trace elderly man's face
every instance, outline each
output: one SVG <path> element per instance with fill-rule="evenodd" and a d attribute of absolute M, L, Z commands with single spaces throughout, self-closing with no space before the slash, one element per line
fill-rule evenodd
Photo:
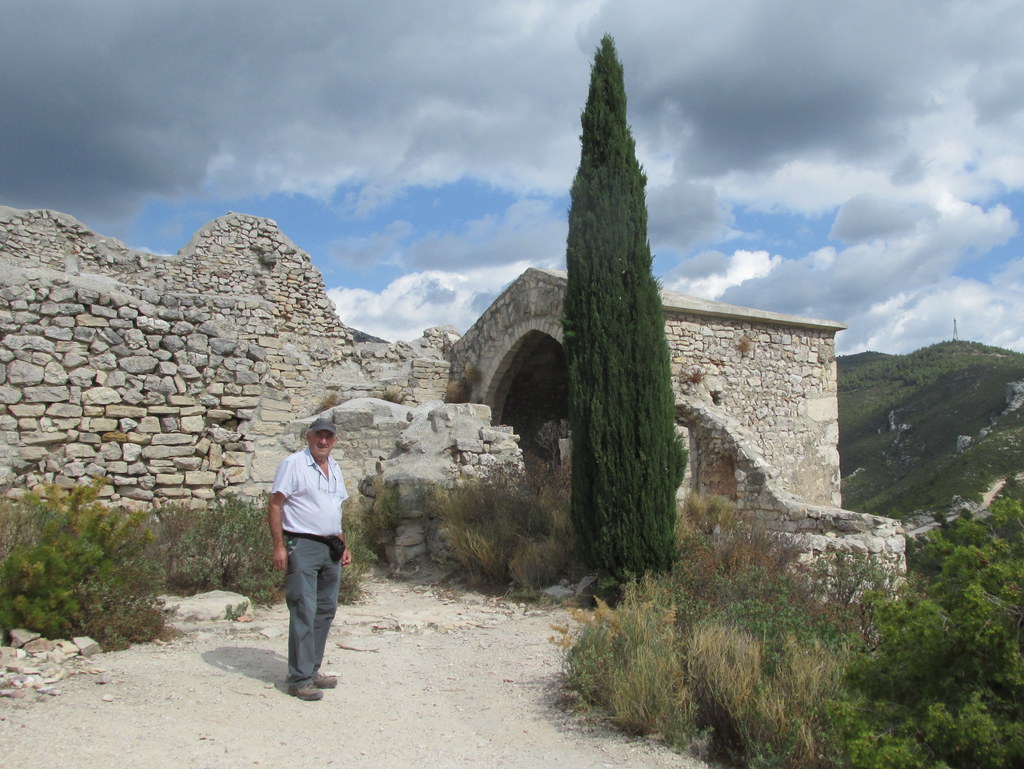
<path fill-rule="evenodd" d="M 328 430 L 317 430 L 319 431 L 307 433 L 307 440 L 310 451 L 314 459 L 319 463 L 325 461 L 336 444 L 337 438 L 335 434 Z"/>

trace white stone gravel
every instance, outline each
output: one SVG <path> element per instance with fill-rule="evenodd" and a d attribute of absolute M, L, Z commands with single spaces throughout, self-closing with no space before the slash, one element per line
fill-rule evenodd
<path fill-rule="evenodd" d="M 632 738 L 577 718 L 561 705 L 560 652 L 551 641 L 552 625 L 567 620 L 563 610 L 537 610 L 475 594 L 376 578 L 364 603 L 341 607 L 329 643 L 325 668 L 339 675 L 341 684 L 318 702 L 303 702 L 285 694 L 287 612 L 283 606 L 256 610 L 250 623 L 190 622 L 187 634 L 167 644 L 145 644 L 120 652 L 97 654 L 87 662 L 110 682 L 99 686 L 100 674 L 70 676 L 60 681 L 60 696 L 34 693 L 21 699 L 0 699 L 0 734 L 5 766 L 21 768 L 65 766 L 87 769 L 122 766 L 218 768 L 254 766 L 418 767 L 538 767 L 603 768 L 704 767 L 703 763 L 670 751 L 656 741 Z"/>

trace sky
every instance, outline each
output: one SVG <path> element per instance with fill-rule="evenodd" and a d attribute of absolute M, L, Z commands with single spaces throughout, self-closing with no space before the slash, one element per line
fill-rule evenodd
<path fill-rule="evenodd" d="M 666 289 L 736 305 L 842 322 L 837 351 L 904 353 L 954 337 L 1024 350 L 1024 4 L 1017 0 L 513 0 L 0 0 L 0 205 L 60 210 L 133 248 L 175 254 L 205 222 L 232 211 L 270 218 L 312 258 L 345 324 L 391 341 L 417 339 L 427 327 L 449 324 L 464 332 L 507 284 L 528 267 L 564 268 L 569 190 L 579 162 L 579 136 L 593 56 L 603 34 L 612 35 L 625 70 L 629 120 L 645 172 L 654 273 Z"/>

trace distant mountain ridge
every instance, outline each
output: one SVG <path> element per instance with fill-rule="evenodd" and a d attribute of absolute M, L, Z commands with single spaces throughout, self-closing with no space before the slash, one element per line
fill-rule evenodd
<path fill-rule="evenodd" d="M 1024 354 L 971 342 L 953 341 L 936 344 L 903 356 L 868 352 L 838 358 L 838 390 L 843 506 L 848 509 L 903 518 L 920 511 L 944 513 L 961 505 L 960 500 L 979 505 L 987 493 L 1009 480 L 999 491 L 1007 496 L 1024 497 L 1024 486 L 1019 476 L 1024 473 Z"/>

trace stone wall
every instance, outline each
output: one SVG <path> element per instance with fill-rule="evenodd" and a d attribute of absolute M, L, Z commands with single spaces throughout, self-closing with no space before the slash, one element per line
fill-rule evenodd
<path fill-rule="evenodd" d="M 789 491 L 781 474 L 761 453 L 757 435 L 712 403 L 696 400 L 676 403 L 678 423 L 689 425 L 691 486 L 702 492 L 722 495 L 732 499 L 740 510 L 763 521 L 770 529 L 794 538 L 805 561 L 835 551 L 873 555 L 901 569 L 905 568 L 905 539 L 903 525 L 898 520 L 846 510 L 837 506 L 813 503 Z"/>
<path fill-rule="evenodd" d="M 800 328 L 767 323 L 755 317 L 702 316 L 691 310 L 678 309 L 671 303 L 680 296 L 666 291 L 666 333 L 669 345 L 674 388 L 681 402 L 697 401 L 715 406 L 750 433 L 767 462 L 778 470 L 782 486 L 812 503 L 838 506 L 841 502 L 838 439 L 837 373 L 835 359 L 834 329 L 811 326 Z M 712 445 L 693 446 L 697 454 L 718 455 Z M 697 484 L 705 484 L 699 468 L 694 470 Z"/>
<path fill-rule="evenodd" d="M 390 466 L 393 480 L 410 465 L 408 431 L 444 399 L 452 376 L 472 399 L 492 407 L 499 422 L 511 389 L 516 410 L 544 426 L 559 425 L 565 414 L 528 399 L 530 392 L 563 393 L 559 380 L 563 273 L 528 269 L 461 339 L 451 327 L 431 329 L 415 342 L 359 343 L 338 318 L 313 263 L 268 220 L 233 213 L 205 225 L 176 256 L 142 253 L 98 235 L 64 213 L 0 209 L 0 485 L 72 484 L 97 475 L 110 481 L 103 493 L 113 502 L 139 506 L 174 500 L 200 506 L 223 490 L 251 497 L 267 490 L 282 456 L 303 446 L 302 430 L 316 414 L 329 414 L 340 426 L 338 455 L 352 494 L 363 479 Z M 816 548 L 902 553 L 899 528 L 840 509 L 833 335 L 843 325 L 734 307 L 663 293 L 680 424 L 690 432 L 690 487 L 724 494 Z M 475 426 L 430 461 L 457 464 L 462 475 L 512 456 L 510 429 Z M 543 387 L 538 387 L 529 366 L 543 368 Z M 446 420 L 458 414 L 441 409 Z"/>
<path fill-rule="evenodd" d="M 448 488 L 462 481 L 486 477 L 495 468 L 509 466 L 522 467 L 522 452 L 510 427 L 493 427 L 491 410 L 482 404 L 432 404 L 408 413 L 393 453 L 377 462 L 375 475 L 367 478 L 362 490 L 369 498 L 382 489 L 389 489 L 397 503 L 393 529 L 383 543 L 389 563 L 398 568 L 422 558 L 444 561 L 452 558 L 443 524 L 432 514 L 427 503 L 430 493 L 438 487 Z"/>
<path fill-rule="evenodd" d="M 662 291 L 666 314 L 665 329 L 672 363 L 673 385 L 679 402 L 698 401 L 712 403 L 753 433 L 767 460 L 776 466 L 788 490 L 817 504 L 840 504 L 837 389 L 834 337 L 843 324 L 753 310 Z M 470 398 L 490 405 L 499 419 L 503 416 L 510 386 L 530 359 L 523 354 L 529 348 L 543 348 L 535 340 L 541 336 L 562 342 L 561 314 L 566 276 L 560 271 L 529 269 L 507 289 L 452 348 L 452 377 L 465 379 L 470 371 Z"/>
<path fill-rule="evenodd" d="M 301 428 L 328 405 L 366 396 L 389 396 L 412 404 L 444 397 L 448 366 L 441 349 L 452 341 L 450 331 L 442 328 L 413 343 L 356 345 L 350 331 L 341 323 L 307 254 L 297 249 L 269 220 L 232 214 L 207 224 L 176 257 L 134 252 L 115 240 L 100 237 L 64 213 L 0 209 L 0 484 L 30 487 L 40 482 L 71 484 L 96 475 L 111 481 L 103 493 L 114 502 L 145 505 L 173 499 L 201 505 L 222 489 L 252 496 L 266 490 L 281 457 L 302 446 Z M 351 485 L 366 471 L 366 437 L 355 433 L 340 440 Z M 379 437 L 377 453 L 394 435 Z"/>
<path fill-rule="evenodd" d="M 837 377 L 834 338 L 844 324 L 743 308 L 663 291 L 666 337 L 670 352 L 679 428 L 687 437 L 690 457 L 681 497 L 691 491 L 719 494 L 735 501 L 740 510 L 757 516 L 775 529 L 797 537 L 808 556 L 831 550 L 869 552 L 903 564 L 904 537 L 899 522 L 841 509 L 838 443 Z M 487 403 L 501 419 L 510 403 L 509 395 L 524 368 L 539 364 L 538 349 L 550 360 L 548 340 L 562 341 L 561 315 L 566 275 L 559 271 L 530 269 L 510 285 L 452 349 L 452 377 L 462 381 L 471 398 Z"/>

